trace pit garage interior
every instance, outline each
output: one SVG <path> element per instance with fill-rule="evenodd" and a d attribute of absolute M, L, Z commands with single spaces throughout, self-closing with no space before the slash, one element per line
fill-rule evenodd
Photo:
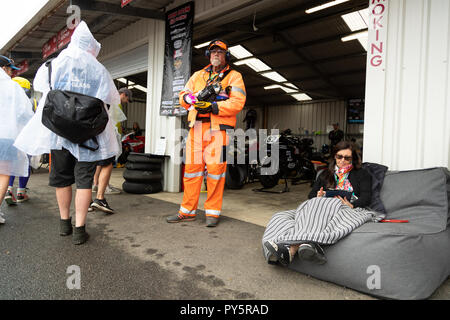
<path fill-rule="evenodd" d="M 324 144 L 329 144 L 328 133 L 332 123 L 338 122 L 347 139 L 354 138 L 361 143 L 363 135 L 363 123 L 347 123 L 347 105 L 350 100 L 364 101 L 365 95 L 368 0 L 351 0 L 310 14 L 305 11 L 330 1 L 305 0 L 285 1 L 260 0 L 236 1 L 195 1 L 195 13 L 193 39 L 193 55 L 191 73 L 210 63 L 204 55 L 205 43 L 220 37 L 228 42 L 232 54 L 231 67 L 242 73 L 247 92 L 246 106 L 237 118 L 237 128 L 245 128 L 244 118 L 247 111 L 252 108 L 257 111 L 256 129 L 291 129 L 293 133 L 302 137 L 311 137 L 317 150 Z M 18 63 L 26 59 L 30 65 L 28 71 L 21 75 L 31 80 L 42 62 L 42 48 L 47 41 L 65 27 L 68 14 L 66 10 L 70 2 L 80 6 L 82 20 L 86 21 L 94 36 L 103 46 L 98 58 L 110 71 L 118 88 L 127 86 L 132 90 L 134 101 L 123 107 L 128 119 L 122 126 L 129 130 L 136 121 L 145 132 L 149 124 L 145 106 L 152 89 L 152 78 L 147 61 L 151 60 L 145 39 L 148 20 L 164 21 L 165 12 L 182 4 L 186 1 L 157 1 L 135 0 L 122 9 L 116 0 L 89 1 L 50 1 L 34 20 L 2 49 L 3 54 L 8 53 Z M 252 191 L 262 186 L 257 182 L 246 184 L 239 190 L 225 189 L 222 215 L 265 226 L 274 212 L 295 208 L 306 198 L 310 188 L 309 183 L 294 185 L 289 184 L 289 192 L 276 194 Z M 148 196 L 180 204 L 183 192 L 159 192 Z M 123 169 L 114 169 L 110 184 L 120 188 L 123 182 Z M 206 198 L 206 192 L 201 192 L 200 210 Z M 153 111 L 159 112 L 159 104 L 152 104 Z M 278 190 L 284 187 L 281 183 L 273 189 Z M 122 46 L 119 51 L 110 49 Z M 180 119 L 183 126 L 187 119 Z"/>

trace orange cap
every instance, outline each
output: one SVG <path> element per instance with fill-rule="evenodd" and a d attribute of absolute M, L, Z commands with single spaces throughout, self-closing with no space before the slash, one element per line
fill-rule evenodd
<path fill-rule="evenodd" d="M 208 50 L 210 50 L 212 47 L 217 46 L 227 51 L 228 49 L 227 45 L 222 41 L 220 40 L 216 40 L 214 41 L 208 46 Z"/>

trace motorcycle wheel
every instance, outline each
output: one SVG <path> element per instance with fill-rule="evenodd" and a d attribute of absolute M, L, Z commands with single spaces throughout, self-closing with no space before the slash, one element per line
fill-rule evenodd
<path fill-rule="evenodd" d="M 232 189 L 241 189 L 243 186 L 245 182 L 246 174 L 246 168 L 242 166 L 232 165 L 228 165 L 227 168 L 225 184 L 226 184 L 227 188 Z"/>
<path fill-rule="evenodd" d="M 279 171 L 274 175 L 261 175 L 260 174 L 259 179 L 261 183 L 264 188 L 272 188 L 276 186 L 277 185 L 280 178 L 280 173 Z"/>

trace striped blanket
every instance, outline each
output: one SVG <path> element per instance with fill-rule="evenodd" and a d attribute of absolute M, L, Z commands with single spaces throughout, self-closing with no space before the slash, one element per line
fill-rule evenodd
<path fill-rule="evenodd" d="M 327 245 L 335 243 L 352 232 L 352 231 L 368 221 L 379 221 L 384 217 L 375 212 L 360 208 L 353 209 L 345 205 L 338 198 L 312 198 L 312 199 L 302 202 L 296 210 L 285 211 L 276 213 L 269 222 L 263 235 L 262 244 L 269 240 L 291 244 L 298 244 L 306 242 L 313 242 Z M 269 261 L 270 253 L 263 244 L 264 255 Z"/>

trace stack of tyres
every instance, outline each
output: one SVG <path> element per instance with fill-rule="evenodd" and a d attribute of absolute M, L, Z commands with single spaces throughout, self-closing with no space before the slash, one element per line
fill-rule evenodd
<path fill-rule="evenodd" d="M 128 193 L 139 194 L 145 194 L 156 193 L 162 191 L 162 180 L 163 176 L 161 170 L 164 159 L 165 158 L 149 154 L 141 153 L 130 153 L 127 159 L 126 168 L 123 174 L 125 181 L 122 186 L 123 190 Z"/>

